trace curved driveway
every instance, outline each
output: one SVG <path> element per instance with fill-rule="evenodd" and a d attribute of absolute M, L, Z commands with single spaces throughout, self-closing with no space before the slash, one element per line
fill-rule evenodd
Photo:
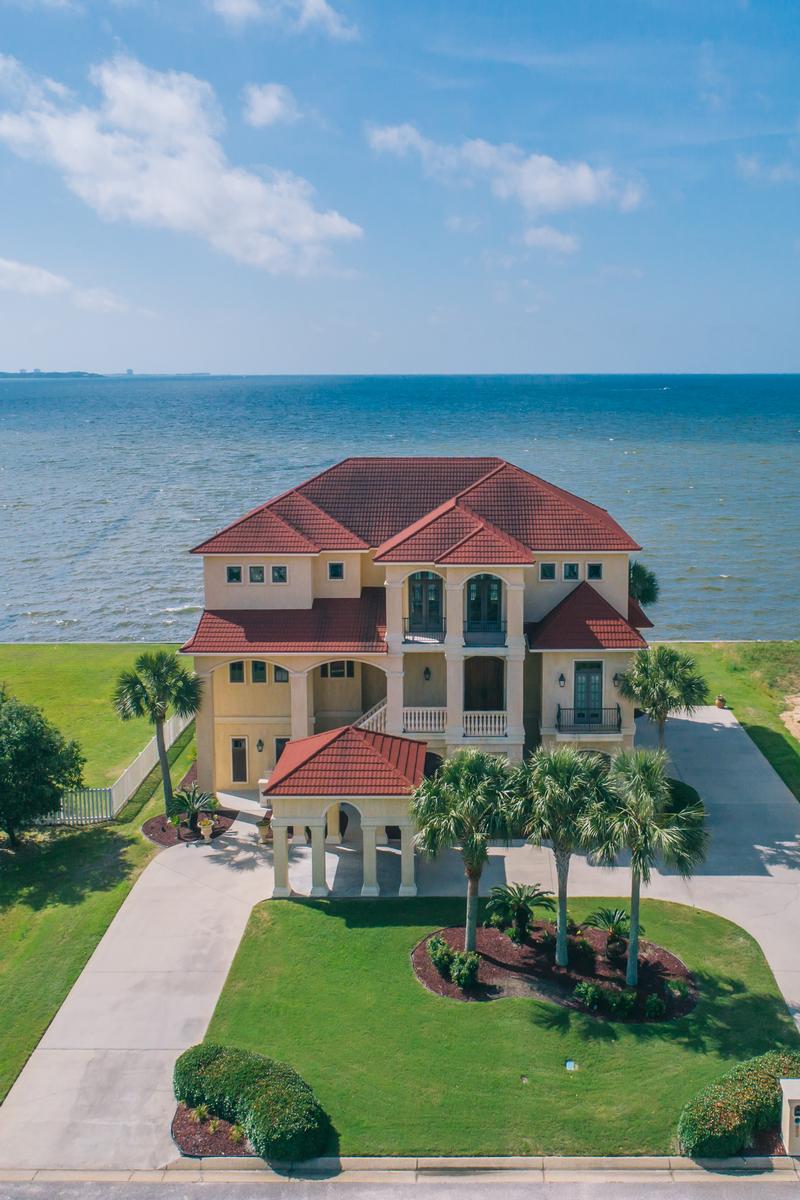
<path fill-rule="evenodd" d="M 242 815 L 228 834 L 210 846 L 180 846 L 162 852 L 143 872 L 0 1109 L 0 1168 L 146 1169 L 159 1167 L 176 1156 L 167 1130 L 174 1107 L 170 1077 L 176 1054 L 203 1037 L 252 906 L 272 893 L 270 854 L 258 846 L 253 816 Z M 708 861 L 691 881 L 658 872 L 647 894 L 712 910 L 742 925 L 760 941 L 793 1015 L 800 1015 L 800 806 L 729 712 L 707 707 L 691 720 L 675 719 L 667 727 L 674 772 L 698 789 L 707 805 L 712 840 Z M 555 884 L 550 852 L 517 846 L 493 851 L 483 882 L 484 890 L 504 879 Z M 418 861 L 418 879 L 421 895 L 464 894 L 463 870 L 457 855 L 449 854 L 434 862 Z M 571 872 L 572 894 L 616 895 L 628 890 L 626 869 L 601 870 L 576 859 Z M 349 844 L 327 854 L 328 880 L 340 895 L 355 894 L 360 880 L 357 829 Z M 382 847 L 379 876 L 385 895 L 396 889 L 399 875 L 398 851 Z M 292 846 L 291 880 L 298 890 L 310 890 L 309 850 Z M 652 730 L 640 729 L 640 744 L 652 743 Z"/>

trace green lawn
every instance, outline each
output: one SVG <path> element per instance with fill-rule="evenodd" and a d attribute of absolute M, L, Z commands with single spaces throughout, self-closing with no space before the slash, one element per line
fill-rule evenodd
<path fill-rule="evenodd" d="M 50 644 L 46 645 L 0 644 L 0 679 L 18 699 L 38 705 L 65 735 L 78 741 L 86 758 L 84 779 L 87 786 L 103 786 L 114 782 L 151 737 L 154 731 L 146 721 L 121 722 L 111 707 L 110 699 L 118 673 L 131 665 L 143 649 L 176 648 L 171 646 L 124 644 Z"/>
<path fill-rule="evenodd" d="M 800 800 L 800 742 L 790 734 L 781 719 L 781 713 L 786 710 L 785 696 L 800 693 L 800 641 L 754 643 L 675 643 L 683 650 L 691 654 L 708 682 L 712 699 L 717 694 L 724 695 L 729 706 L 755 743 L 796 797 Z"/>
<path fill-rule="evenodd" d="M 163 794 L 158 767 L 148 777 L 115 822 L 92 828 L 49 830 L 26 834 L 22 845 L 14 854 L 0 840 L 0 1077 L 0 1102 L 46 1029 L 144 866 L 157 850 L 138 831 L 144 819 L 162 810 Z M 170 752 L 173 780 L 177 782 L 185 773 L 194 757 L 193 725 L 182 734 Z"/>
<path fill-rule="evenodd" d="M 682 1019 L 650 1025 L 614 1024 L 533 999 L 508 999 L 487 1003 L 459 1003 L 429 994 L 413 977 L 409 956 L 414 943 L 435 927 L 463 922 L 463 902 L 456 899 L 383 900 L 377 901 L 283 901 L 260 904 L 254 910 L 211 1023 L 207 1038 L 268 1054 L 292 1064 L 313 1087 L 333 1120 L 342 1154 L 625 1154 L 669 1152 L 680 1107 L 698 1088 L 737 1061 L 781 1044 L 797 1048 L 800 1041 L 759 947 L 743 930 L 716 916 L 682 906 L 644 900 L 642 917 L 649 937 L 677 952 L 697 975 L 703 997 L 694 1011 Z M 579 920 L 601 901 L 573 899 L 570 912 Z M 575 1074 L 564 1069 L 567 1058 L 580 1064 Z"/>

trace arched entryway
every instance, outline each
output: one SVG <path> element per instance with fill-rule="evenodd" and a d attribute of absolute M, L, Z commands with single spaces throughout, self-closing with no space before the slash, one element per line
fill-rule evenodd
<path fill-rule="evenodd" d="M 475 656 L 465 660 L 464 669 L 464 711 L 499 711 L 505 709 L 505 673 L 503 659 L 491 656 Z"/>

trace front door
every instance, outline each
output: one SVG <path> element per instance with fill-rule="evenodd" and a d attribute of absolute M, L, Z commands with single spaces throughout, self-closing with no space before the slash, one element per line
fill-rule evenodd
<path fill-rule="evenodd" d="M 503 711 L 505 707 L 504 700 L 504 666 L 502 660 L 492 657 L 473 657 L 465 660 L 464 669 L 464 708 L 468 711 Z"/>
<path fill-rule="evenodd" d="M 440 632 L 442 628 L 442 578 L 432 572 L 417 572 L 409 579 L 409 627 L 411 631 L 422 632 Z"/>
<path fill-rule="evenodd" d="M 238 737 L 231 738 L 231 778 L 233 783 L 245 783 L 248 781 L 247 758 L 247 742 L 246 738 Z"/>
<path fill-rule="evenodd" d="M 602 664 L 598 662 L 576 662 L 574 678 L 574 704 L 576 724 L 602 724 Z"/>
<path fill-rule="evenodd" d="M 495 631 L 501 629 L 501 620 L 502 600 L 500 579 L 492 575 L 484 574 L 470 578 L 467 585 L 467 629 L 476 632 Z"/>

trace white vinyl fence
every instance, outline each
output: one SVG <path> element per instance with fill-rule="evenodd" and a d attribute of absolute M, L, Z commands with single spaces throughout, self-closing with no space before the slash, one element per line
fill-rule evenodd
<path fill-rule="evenodd" d="M 59 811 L 41 819 L 38 823 L 44 825 L 81 825 L 110 820 L 117 815 L 158 762 L 158 750 L 154 736 L 111 787 L 78 789 L 64 793 Z M 176 716 L 168 719 L 164 725 L 164 737 L 167 748 L 171 746 L 193 719 Z"/>

